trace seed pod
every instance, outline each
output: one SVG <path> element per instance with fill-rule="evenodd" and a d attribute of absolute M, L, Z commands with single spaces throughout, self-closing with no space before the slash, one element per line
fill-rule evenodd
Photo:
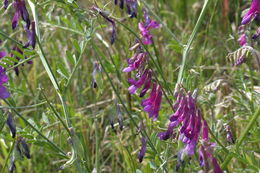
<path fill-rule="evenodd" d="M 10 130 L 12 134 L 12 138 L 15 138 L 16 134 L 16 127 L 13 119 L 11 113 L 9 113 L 8 116 L 6 123 Z"/>

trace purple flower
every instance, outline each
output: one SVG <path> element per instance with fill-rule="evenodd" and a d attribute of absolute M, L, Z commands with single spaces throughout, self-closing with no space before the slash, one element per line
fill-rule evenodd
<path fill-rule="evenodd" d="M 8 77 L 5 73 L 5 69 L 3 69 L 0 65 L 0 99 L 5 99 L 9 97 L 10 95 L 10 94 L 7 90 L 5 86 L 2 85 L 7 82 L 8 82 Z"/>
<path fill-rule="evenodd" d="M 160 27 L 160 26 L 156 21 L 152 20 L 150 20 L 148 15 L 146 11 L 146 10 L 143 9 L 143 14 L 145 22 L 143 23 L 139 23 L 138 25 L 142 38 L 142 40 L 143 44 L 147 45 L 152 44 L 153 40 L 152 39 L 152 35 L 150 33 L 150 29 L 155 29 Z"/>
<path fill-rule="evenodd" d="M 20 47 L 14 46 L 12 50 L 15 51 L 20 54 L 23 55 L 23 51 L 19 48 Z M 17 67 L 15 67 L 14 70 L 17 76 L 19 76 L 19 68 Z M 15 54 L 11 54 L 10 56 L 16 58 L 19 62 L 20 60 L 20 58 L 19 57 L 14 55 Z M 32 64 L 32 61 L 30 60 L 31 61 L 27 61 L 28 64 Z M 14 63 L 14 65 L 18 64 L 19 63 Z M 27 57 L 24 58 L 27 59 Z M 24 66 L 24 64 L 21 65 Z"/>
<path fill-rule="evenodd" d="M 236 61 L 235 60 L 234 66 L 238 66 L 245 62 L 245 60 L 244 56 L 239 57 Z"/>
<path fill-rule="evenodd" d="M 240 46 L 244 46 L 247 42 L 246 34 L 242 34 L 239 38 L 238 41 L 240 45 Z"/>
<path fill-rule="evenodd" d="M 26 24 L 25 28 L 29 29 L 30 27 L 30 21 L 28 12 L 26 8 L 26 5 L 24 0 L 14 0 L 13 4 L 14 10 L 15 8 L 15 13 L 12 20 L 12 27 L 14 30 L 17 26 L 19 17 L 21 16 L 22 20 L 26 22 Z"/>
<path fill-rule="evenodd" d="M 214 147 L 217 145 L 214 143 L 209 142 L 208 133 L 208 126 L 206 120 L 203 120 L 202 131 L 202 143 L 200 147 L 199 148 L 199 162 L 201 167 L 204 167 L 205 171 L 208 172 L 209 172 L 212 168 L 214 173 L 221 173 L 223 172 L 218 164 L 216 159 L 213 156 Z"/>
<path fill-rule="evenodd" d="M 13 119 L 11 113 L 9 113 L 6 123 L 10 130 L 12 134 L 12 138 L 15 138 L 16 134 L 16 127 Z"/>
<path fill-rule="evenodd" d="M 257 30 L 256 35 L 255 33 L 252 37 L 252 39 L 257 39 L 260 34 L 260 26 Z"/>
<path fill-rule="evenodd" d="M 28 48 L 26 47 L 33 46 L 31 47 L 35 48 L 36 42 L 36 35 L 35 26 L 35 22 L 33 21 L 32 20 L 31 31 L 27 28 L 25 28 L 27 36 L 27 41 L 24 45 L 23 48 Z"/>
<path fill-rule="evenodd" d="M 154 83 L 149 98 L 142 100 L 141 105 L 144 109 L 144 111 L 148 113 L 149 117 L 153 119 L 154 120 L 156 120 L 158 116 L 160 109 L 161 100 L 162 96 L 162 92 L 160 86 Z"/>
<path fill-rule="evenodd" d="M 128 60 L 128 67 L 124 68 L 123 71 L 124 72 L 130 72 L 134 70 L 136 70 L 140 68 L 143 68 L 145 65 L 145 63 L 147 59 L 147 53 L 144 53 L 140 52 L 142 53 L 137 53 L 132 57 L 129 59 Z"/>
<path fill-rule="evenodd" d="M 244 25 L 248 23 L 253 19 L 251 18 L 255 18 L 258 14 L 259 16 L 260 10 L 260 0 L 252 0 L 252 2 L 249 10 L 243 17 L 241 24 Z"/>
<path fill-rule="evenodd" d="M 126 0 L 127 11 L 131 18 L 136 17 L 137 17 L 137 0 Z"/>
<path fill-rule="evenodd" d="M 161 132 L 156 136 L 158 136 L 160 140 L 166 140 L 170 138 L 173 134 L 173 128 L 176 127 L 176 123 L 172 122 L 170 122 L 168 126 L 168 128 L 166 132 Z"/>
<path fill-rule="evenodd" d="M 143 136 L 141 139 L 142 145 L 140 150 L 138 154 L 138 158 L 140 163 L 142 162 L 145 155 L 146 149 L 146 144 L 147 142 L 145 138 Z"/>
<path fill-rule="evenodd" d="M 226 131 L 226 139 L 228 143 L 233 144 L 235 143 L 231 130 L 229 125 L 226 125 L 225 129 Z"/>
<path fill-rule="evenodd" d="M 3 5 L 4 3 L 4 9 L 7 9 L 9 4 L 8 0 L 4 0 Z"/>
<path fill-rule="evenodd" d="M 145 94 L 150 87 L 152 72 L 150 69 L 146 69 L 141 76 L 137 81 L 131 78 L 128 79 L 128 81 L 131 85 L 128 89 L 128 90 L 130 94 L 134 94 L 138 88 L 139 88 L 143 85 L 145 85 L 141 92 L 140 96 L 146 95 Z"/>
<path fill-rule="evenodd" d="M 8 54 L 6 52 L 2 51 L 0 51 L 0 59 L 6 56 Z"/>
<path fill-rule="evenodd" d="M 112 19 L 107 16 L 107 14 L 106 14 L 98 8 L 97 7 L 93 7 L 92 9 L 98 12 L 104 19 L 110 23 L 111 23 L 112 27 L 111 41 L 110 39 L 110 41 L 112 45 L 115 41 L 116 31 L 116 27 L 115 23 Z M 120 2 L 124 0 L 122 0 L 119 2 L 122 3 Z"/>

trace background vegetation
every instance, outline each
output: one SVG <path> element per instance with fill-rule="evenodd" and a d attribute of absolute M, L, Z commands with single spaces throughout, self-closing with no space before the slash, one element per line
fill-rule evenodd
<path fill-rule="evenodd" d="M 160 141 L 156 135 L 165 129 L 168 118 L 172 113 L 171 107 L 164 96 L 162 103 L 160 114 L 157 121 L 152 121 L 141 109 L 139 96 L 128 94 L 127 74 L 122 73 L 122 69 L 127 66 L 127 59 L 134 54 L 129 49 L 135 42 L 135 36 L 131 32 L 138 33 L 138 22 L 142 20 L 141 8 L 145 6 L 144 0 L 139 1 L 137 18 L 130 19 L 125 11 L 114 5 L 113 0 L 77 1 L 78 6 L 68 0 L 31 0 L 26 3 L 31 19 L 38 16 L 37 27 L 40 36 L 35 50 L 29 49 L 24 50 L 24 56 L 33 60 L 33 64 L 19 65 L 20 73 L 17 77 L 12 67 L 7 70 L 10 80 L 7 86 L 12 95 L 8 100 L 9 106 L 1 100 L 1 118 L 5 119 L 7 110 L 11 111 L 14 117 L 17 128 L 17 136 L 24 137 L 30 147 L 31 159 L 20 158 L 16 163 L 16 172 L 56 172 L 59 167 L 65 164 L 66 168 L 59 172 L 74 172 L 82 170 L 82 172 L 163 172 L 162 166 L 169 172 L 175 172 L 177 148 L 178 144 L 177 140 Z M 183 84 L 189 90 L 198 89 L 198 103 L 214 135 L 223 146 L 217 145 L 214 154 L 221 166 L 227 157 L 233 157 L 223 169 L 228 172 L 257 172 L 260 168 L 259 122 L 254 121 L 242 141 L 239 140 L 254 114 L 259 114 L 260 92 L 259 70 L 253 57 L 248 56 L 246 63 L 235 68 L 226 56 L 240 47 L 237 41 L 238 37 L 238 27 L 241 21 L 241 12 L 249 7 L 250 1 L 234 0 L 209 0 L 209 5 L 202 23 L 193 43 L 187 60 L 186 69 L 184 73 Z M 166 24 L 168 29 L 176 35 L 181 44 L 186 44 L 193 30 L 204 3 L 202 0 L 147 0 L 151 17 L 155 19 L 154 13 Z M 154 40 L 154 45 L 148 47 L 151 53 L 158 56 L 163 70 L 163 76 L 168 82 L 163 86 L 173 92 L 177 81 L 178 73 L 182 58 L 182 48 L 173 38 L 164 26 L 157 30 L 153 30 Z M 14 10 L 10 5 L 7 10 L 1 9 L 0 35 L 0 49 L 10 52 L 12 48 L 17 42 L 26 40 L 21 22 L 16 30 L 12 32 L 11 21 Z M 144 161 L 139 164 L 137 154 L 141 147 L 140 136 L 136 127 L 119 100 L 118 94 L 123 101 L 135 121 L 143 124 L 157 152 L 148 146 Z M 3 126 L 0 136 L 0 170 L 5 173 L 10 160 L 11 150 L 14 142 L 7 127 Z M 114 46 L 109 43 L 111 32 L 110 24 L 90 9 L 95 5 L 120 22 L 116 22 L 116 38 Z M 200 170 L 197 154 L 192 158 L 179 172 L 196 172 Z M 104 66 L 95 76 L 98 88 L 91 87 L 93 70 L 95 62 L 100 60 Z M 236 144 L 227 143 L 225 126 L 230 126 Z M 51 73 L 44 67 L 44 59 L 48 61 L 49 66 L 53 72 L 54 82 L 50 80 Z M 65 119 L 66 115 L 73 128 L 65 129 L 59 118 L 67 123 Z M 174 103 L 174 97 L 167 91 L 168 98 Z M 123 129 L 118 122 L 119 118 L 123 118 Z M 76 152 L 77 157 L 72 157 L 72 150 Z M 71 157 L 75 160 L 66 163 Z M 23 120 L 19 116 L 23 117 L 30 125 Z M 110 126 L 114 122 L 114 129 Z M 216 141 L 211 137 L 212 143 Z M 258 48 L 258 42 L 254 46 Z M 159 74 L 159 80 L 163 81 Z M 35 14 L 33 11 L 35 3 Z M 41 136 L 45 136 L 49 141 Z"/>

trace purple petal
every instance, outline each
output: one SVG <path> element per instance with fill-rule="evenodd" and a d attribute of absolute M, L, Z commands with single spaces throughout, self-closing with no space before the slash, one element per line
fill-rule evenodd
<path fill-rule="evenodd" d="M 0 99 L 5 99 L 9 97 L 10 95 L 6 88 L 4 86 L 0 85 Z"/>
<path fill-rule="evenodd" d="M 2 51 L 0 51 L 0 59 L 6 56 L 8 54 L 6 52 Z"/>

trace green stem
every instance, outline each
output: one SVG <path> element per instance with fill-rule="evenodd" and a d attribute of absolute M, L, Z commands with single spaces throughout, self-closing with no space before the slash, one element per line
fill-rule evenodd
<path fill-rule="evenodd" d="M 79 57 L 75 66 L 72 71 L 71 75 L 70 75 L 67 83 L 66 84 L 65 90 L 64 93 L 65 93 L 69 86 L 75 73 L 79 66 L 83 57 L 83 54 L 86 48 L 88 41 L 84 40 L 83 48 L 82 49 L 80 53 Z"/>
<path fill-rule="evenodd" d="M 7 165 L 9 159 L 14 148 L 16 141 L 16 139 L 14 139 L 11 147 L 11 150 L 10 150 L 6 159 L 3 167 L 1 173 L 4 173 L 5 171 L 5 169 Z"/>
<path fill-rule="evenodd" d="M 256 111 L 252 117 L 250 121 L 247 125 L 245 129 L 242 133 L 238 140 L 238 142 L 236 144 L 236 150 L 238 150 L 241 145 L 246 137 L 248 133 L 252 128 L 253 126 L 260 114 L 260 107 L 258 107 Z M 228 154 L 225 159 L 221 166 L 222 169 L 226 169 L 227 166 L 233 157 L 233 155 L 232 154 Z"/>
<path fill-rule="evenodd" d="M 61 154 L 65 157 L 67 157 L 65 152 L 61 149 L 55 144 L 51 141 L 45 136 L 36 128 L 28 121 L 17 111 L 16 110 L 7 100 L 4 100 L 4 101 L 16 114 L 17 115 L 28 125 L 35 131 L 43 138 L 54 148 L 61 153 L 63 153 Z"/>
<path fill-rule="evenodd" d="M 126 105 L 125 105 L 123 100 L 117 90 L 112 81 L 112 80 L 109 75 L 99 56 L 99 55 L 103 56 L 102 55 L 100 51 L 94 43 L 92 42 L 93 47 L 95 51 L 96 51 L 98 55 L 97 57 L 99 61 L 101 66 L 105 73 L 114 91 L 116 95 L 123 107 L 131 121 L 137 129 L 139 128 L 137 123 L 134 119 L 129 110 L 128 110 Z M 158 153 L 155 147 L 152 142 L 147 133 L 144 128 L 144 130 L 141 130 L 141 134 L 146 137 L 147 141 L 148 139 L 148 144 L 151 148 L 155 154 L 159 154 Z M 161 158 L 159 158 L 161 162 L 163 162 Z M 164 168 L 166 172 L 166 168 L 164 166 Z"/>
<path fill-rule="evenodd" d="M 153 11 L 145 0 L 140 0 L 151 13 L 156 19 L 158 22 L 159 20 L 160 25 L 161 23 L 163 27 L 172 37 L 180 46 L 183 46 L 176 36 L 167 26 L 154 11 Z"/>
<path fill-rule="evenodd" d="M 185 67 L 188 54 L 190 50 L 192 44 L 196 35 L 197 34 L 200 27 L 204 18 L 209 2 L 209 0 L 205 0 L 204 3 L 202 10 L 197 21 L 195 26 L 189 39 L 187 45 L 185 45 L 183 52 L 182 58 L 182 62 L 178 76 L 177 84 L 178 83 L 182 83 L 183 72 L 184 72 Z"/>
<path fill-rule="evenodd" d="M 14 39 L 10 37 L 0 29 L 0 36 L 1 34 L 4 38 L 8 39 L 13 42 L 20 46 L 23 46 L 21 43 Z"/>

